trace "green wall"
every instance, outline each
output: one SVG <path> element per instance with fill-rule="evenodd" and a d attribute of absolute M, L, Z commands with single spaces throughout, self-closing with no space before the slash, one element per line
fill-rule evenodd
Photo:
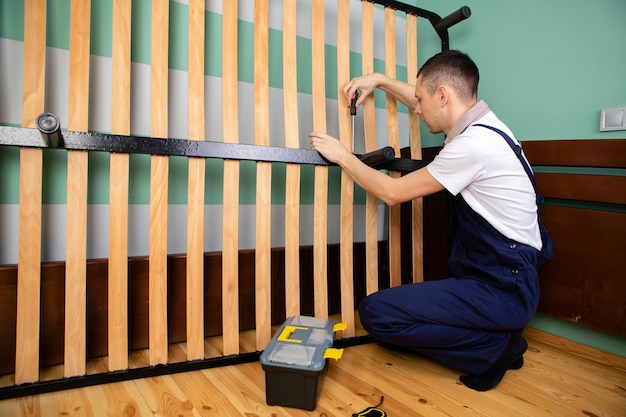
<path fill-rule="evenodd" d="M 519 139 L 601 139 L 626 137 L 626 131 L 599 132 L 600 108 L 626 106 L 626 54 L 624 44 L 626 36 L 626 0 L 527 0 L 523 1 L 467 0 L 463 2 L 444 2 L 433 0 L 414 0 L 409 3 L 445 16 L 463 5 L 469 6 L 473 15 L 467 20 L 449 29 L 451 48 L 465 51 L 476 61 L 481 73 L 479 96 L 486 100 L 499 117 L 508 124 Z M 432 35 L 422 29 L 420 48 L 421 62 L 436 51 L 432 42 L 425 42 L 425 36 Z M 425 141 L 431 143 L 432 137 L 424 131 Z"/>

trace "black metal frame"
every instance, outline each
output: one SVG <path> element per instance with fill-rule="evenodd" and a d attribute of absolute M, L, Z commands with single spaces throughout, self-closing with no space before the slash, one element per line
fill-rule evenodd
<path fill-rule="evenodd" d="M 96 374 L 23 384 L 0 388 L 0 400 L 27 396 L 104 384 L 119 382 L 143 378 L 161 376 L 225 366 L 254 362 L 258 362 L 261 352 L 253 352 L 205 359 L 138 368 Z M 332 346 L 336 348 L 343 348 L 365 344 L 374 342 L 370 336 L 359 336 L 350 338 L 336 340 Z"/>
<path fill-rule="evenodd" d="M 4 127 L 0 126 L 0 145 L 57 149 L 91 151 L 99 151 L 115 153 L 141 154 L 225 159 L 230 160 L 241 160 L 330 166 L 335 165 L 326 160 L 316 151 L 307 149 L 289 148 L 218 142 L 129 136 L 84 132 L 66 131 L 61 134 L 56 146 L 47 146 L 44 138 L 46 134 L 32 128 Z M 425 165 L 422 161 L 407 159 L 395 158 L 387 152 L 388 148 L 382 149 L 362 155 L 358 155 L 361 160 L 373 168 L 400 171 L 413 171 Z"/>

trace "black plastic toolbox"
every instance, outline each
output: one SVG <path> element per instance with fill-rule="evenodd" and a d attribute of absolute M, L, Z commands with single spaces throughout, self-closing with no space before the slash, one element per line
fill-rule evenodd
<path fill-rule="evenodd" d="M 344 349 L 332 349 L 334 332 L 346 327 L 342 324 L 335 324 L 332 320 L 307 316 L 293 316 L 286 320 L 261 355 L 260 361 L 266 376 L 266 401 L 268 405 L 274 405 L 304 409 L 311 411 L 315 409 L 321 388 L 324 375 L 328 368 L 329 358 L 340 359 Z"/>

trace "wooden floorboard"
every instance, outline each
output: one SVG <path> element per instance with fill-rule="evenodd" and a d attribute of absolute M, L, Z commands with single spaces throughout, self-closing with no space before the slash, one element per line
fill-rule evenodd
<path fill-rule="evenodd" d="M 266 405 L 265 399 L 265 375 L 260 363 L 256 362 L 103 385 L 0 401 L 0 416 L 54 416 L 65 415 L 96 416 L 232 416 L 259 417 L 306 416 L 345 417 L 378 403 L 383 395 L 384 401 L 380 408 L 392 417 L 407 416 L 615 416 L 626 416 L 626 358 L 605 352 L 534 329 L 527 329 L 526 334 L 529 344 L 523 369 L 508 372 L 497 389 L 482 393 L 468 389 L 459 382 L 457 372 L 418 355 L 388 350 L 374 343 L 346 348 L 342 359 L 331 362 L 328 371 L 321 381 L 322 387 L 316 410 L 312 411 Z M 241 352 L 254 350 L 254 332 L 241 333 Z M 185 344 L 170 346 L 169 360 L 186 360 Z M 211 355 L 219 354 L 222 347 L 220 339 L 206 339 L 205 352 Z M 107 368 L 106 357 L 89 363 L 88 373 L 105 372 Z M 134 366 L 145 366 L 149 359 L 146 352 L 135 352 L 130 359 Z M 59 373 L 51 369 L 45 377 Z"/>

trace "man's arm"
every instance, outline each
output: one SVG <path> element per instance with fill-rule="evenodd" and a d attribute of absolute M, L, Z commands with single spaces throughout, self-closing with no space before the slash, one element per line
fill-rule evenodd
<path fill-rule="evenodd" d="M 337 164 L 358 184 L 364 189 L 391 206 L 441 191 L 444 187 L 435 179 L 425 167 L 398 178 L 394 178 L 370 167 L 362 162 L 342 145 L 340 141 L 326 134 L 315 132 L 309 134 L 311 140 L 311 148 L 318 151 L 328 160 Z"/>

